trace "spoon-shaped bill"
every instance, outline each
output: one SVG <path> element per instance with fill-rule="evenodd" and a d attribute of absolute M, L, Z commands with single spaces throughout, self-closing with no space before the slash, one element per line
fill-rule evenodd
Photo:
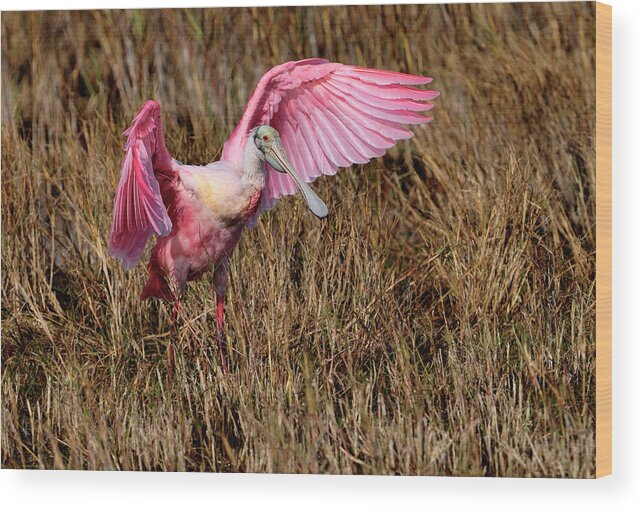
<path fill-rule="evenodd" d="M 280 142 L 275 141 L 270 151 L 266 156 L 267 162 L 276 170 L 290 175 L 296 183 L 304 197 L 309 208 L 313 214 L 320 218 L 325 218 L 328 213 L 328 209 L 326 205 L 310 187 L 307 183 L 302 180 L 293 167 L 285 153 L 283 146 Z"/>

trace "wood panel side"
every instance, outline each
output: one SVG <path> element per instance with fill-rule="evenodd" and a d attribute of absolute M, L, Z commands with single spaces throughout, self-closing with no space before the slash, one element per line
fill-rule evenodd
<path fill-rule="evenodd" d="M 601 477 L 612 473 L 612 293 L 612 115 L 612 7 L 606 4 L 596 3 L 596 193 L 596 236 L 597 241 L 596 262 L 597 278 L 596 301 L 597 338 L 596 353 L 596 478 Z"/>

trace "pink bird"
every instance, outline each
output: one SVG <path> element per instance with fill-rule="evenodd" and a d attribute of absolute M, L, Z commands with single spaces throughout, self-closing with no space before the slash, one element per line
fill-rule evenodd
<path fill-rule="evenodd" d="M 301 191 L 310 210 L 319 218 L 327 217 L 328 209 L 307 183 L 322 175 L 335 175 L 339 167 L 346 167 L 381 156 L 399 140 L 413 137 L 404 124 L 425 124 L 432 119 L 421 113 L 433 107 L 429 102 L 440 93 L 413 87 L 432 81 L 426 77 L 340 64 L 317 58 L 279 64 L 263 76 L 252 95 L 239 123 L 224 147 L 221 160 L 204 166 L 185 165 L 173 159 L 167 149 L 163 135 L 160 104 L 151 100 L 147 101 L 124 134 L 127 138 L 120 182 L 116 193 L 110 239 L 110 254 L 121 259 L 124 269 L 135 267 L 153 233 L 157 236 L 148 266 L 149 278 L 140 299 L 155 297 L 174 302 L 174 320 L 176 324 L 180 293 L 188 281 L 197 279 L 213 267 L 213 285 L 216 296 L 217 336 L 223 372 L 228 372 L 223 338 L 224 304 L 230 259 L 244 229 L 253 225 L 262 211 L 272 210 L 280 197 Z M 167 354 L 173 367 L 173 349 L 170 341 Z"/>

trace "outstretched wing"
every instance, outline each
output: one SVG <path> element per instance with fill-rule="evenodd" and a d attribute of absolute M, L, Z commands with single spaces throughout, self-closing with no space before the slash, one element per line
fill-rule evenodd
<path fill-rule="evenodd" d="M 428 101 L 438 97 L 438 92 L 412 87 L 430 82 L 431 78 L 328 62 L 323 59 L 309 59 L 276 66 L 263 76 L 252 95 L 240 122 L 224 147 L 222 160 L 241 161 L 245 141 L 251 129 L 266 123 L 279 132 L 288 156 L 304 180 L 310 182 L 322 174 L 334 175 L 340 167 L 347 167 L 355 163 L 367 163 L 371 158 L 381 156 L 400 139 L 408 139 L 414 134 L 403 126 L 407 124 L 424 124 L 433 119 L 421 113 L 433 107 Z M 269 210 L 275 205 L 280 196 L 296 193 L 297 188 L 290 176 L 278 172 L 267 165 L 266 184 L 260 209 Z"/>
<path fill-rule="evenodd" d="M 160 104 L 149 99 L 142 107 L 130 127 L 123 134 L 127 137 L 120 181 L 115 198 L 112 226 L 110 236 L 110 254 L 114 257 L 121 259 L 123 266 L 128 269 L 134 266 L 142 254 L 148 240 L 153 233 L 162 236 L 168 235 L 173 227 L 162 199 L 157 174 L 172 171 L 172 159 L 168 152 L 163 139 Z"/>

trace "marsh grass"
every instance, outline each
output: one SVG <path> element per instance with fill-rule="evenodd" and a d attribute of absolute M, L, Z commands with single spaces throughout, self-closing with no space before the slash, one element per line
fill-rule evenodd
<path fill-rule="evenodd" d="M 360 7 L 2 13 L 2 467 L 16 468 L 227 471 L 313 473 L 592 477 L 595 472 L 595 268 L 594 7 L 588 3 Z M 166 348 L 170 333 L 170 312 L 163 304 L 138 300 L 146 275 L 143 266 L 126 273 L 108 255 L 107 240 L 123 145 L 121 134 L 143 101 L 151 97 L 161 101 L 169 151 L 182 162 L 203 163 L 215 160 L 259 77 L 272 65 L 309 56 L 433 76 L 441 96 L 435 103 L 434 122 L 378 160 L 317 181 L 316 188 L 329 205 L 330 217 L 321 223 L 305 210 L 301 197 L 288 197 L 244 235 L 233 259 L 226 325 L 231 354 L 231 375 L 222 375 L 215 345 L 212 294 L 207 279 L 189 287 L 181 316 L 174 383 L 169 384 Z"/>

